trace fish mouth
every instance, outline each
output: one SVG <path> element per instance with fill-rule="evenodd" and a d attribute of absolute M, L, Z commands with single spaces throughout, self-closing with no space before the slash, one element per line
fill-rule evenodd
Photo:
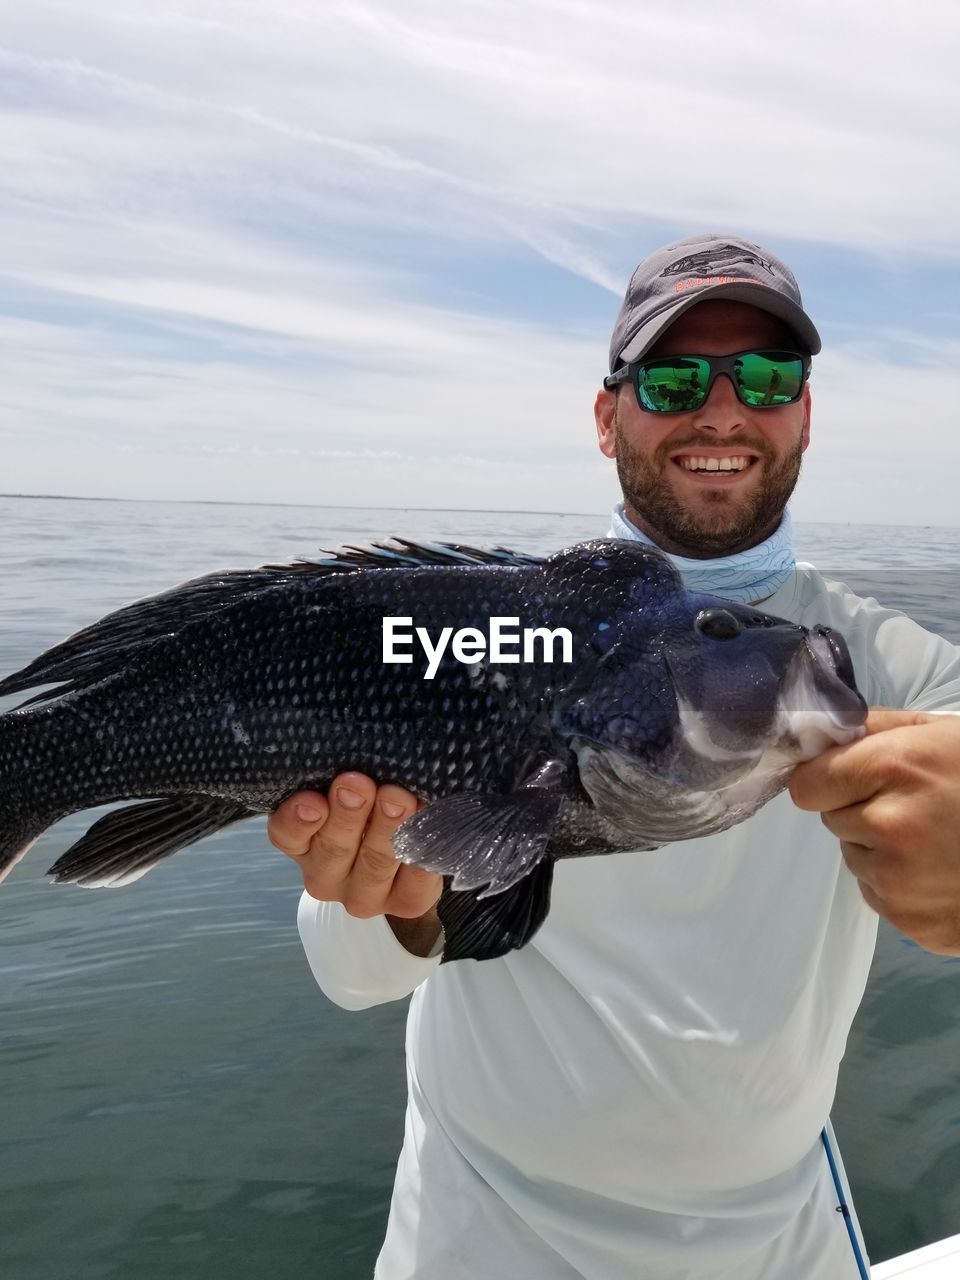
<path fill-rule="evenodd" d="M 839 634 L 824 626 L 816 626 L 810 629 L 785 675 L 779 701 L 783 736 L 797 753 L 797 762 L 811 759 L 827 747 L 852 742 L 864 735 L 868 707 L 856 687 L 852 663 L 845 641 Z"/>

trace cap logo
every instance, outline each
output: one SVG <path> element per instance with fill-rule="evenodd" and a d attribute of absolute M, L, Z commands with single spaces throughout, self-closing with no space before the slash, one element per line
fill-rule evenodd
<path fill-rule="evenodd" d="M 713 276 L 722 274 L 724 269 L 742 263 L 757 265 L 773 276 L 772 264 L 755 254 L 736 245 L 725 244 L 683 257 L 668 265 L 660 274 L 664 276 L 682 275 L 687 273 Z"/>
<path fill-rule="evenodd" d="M 717 275 L 719 276 L 693 277 L 675 281 L 674 287 L 675 293 L 680 293 L 690 288 L 717 285 L 731 283 L 744 283 L 763 288 L 768 288 L 766 282 L 756 280 L 751 277 L 746 277 L 730 275 Z"/>

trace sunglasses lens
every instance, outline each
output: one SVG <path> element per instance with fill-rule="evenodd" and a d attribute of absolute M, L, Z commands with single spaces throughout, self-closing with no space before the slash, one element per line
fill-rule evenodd
<path fill-rule="evenodd" d="M 688 412 L 697 408 L 703 403 L 709 378 L 709 366 L 706 360 L 695 357 L 680 357 L 649 362 L 639 367 L 637 374 L 637 393 L 642 406 L 650 412 Z"/>
<path fill-rule="evenodd" d="M 636 370 L 636 391 L 641 406 L 651 413 L 678 413 L 695 411 L 703 405 L 710 385 L 712 363 L 718 364 L 723 372 L 730 371 L 730 362 L 712 361 L 707 357 L 673 356 L 640 364 Z M 733 374 L 740 400 L 749 407 L 770 407 L 795 402 L 801 395 L 804 383 L 804 360 L 794 352 L 765 350 L 740 354 L 733 363 Z"/>
<path fill-rule="evenodd" d="M 771 406 L 794 402 L 801 394 L 804 378 L 803 360 L 789 352 L 765 351 L 745 354 L 736 361 L 735 374 L 741 400 L 749 406 Z"/>

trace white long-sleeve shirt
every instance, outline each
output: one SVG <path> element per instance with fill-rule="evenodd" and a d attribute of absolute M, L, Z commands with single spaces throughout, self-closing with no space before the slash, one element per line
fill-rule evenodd
<path fill-rule="evenodd" d="M 858 1275 L 819 1138 L 832 1105 L 840 1059 L 871 965 L 877 923 L 818 815 L 800 812 L 785 793 L 731 831 L 646 852 L 558 861 L 549 917 L 531 944 L 498 960 L 445 964 L 407 954 L 383 919 L 359 920 L 303 895 L 298 922 L 311 969 L 328 997 L 356 1009 L 414 993 L 407 1028 L 409 1104 L 387 1236 L 376 1274 L 383 1280 L 575 1280 L 682 1280 L 844 1280 Z M 960 652 L 895 611 L 860 598 L 805 565 L 762 606 L 765 612 L 807 624 L 836 627 L 848 642 L 859 687 L 870 705 L 960 710 Z"/>

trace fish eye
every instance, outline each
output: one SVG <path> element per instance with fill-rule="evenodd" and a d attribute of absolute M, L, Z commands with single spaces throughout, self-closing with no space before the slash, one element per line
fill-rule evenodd
<path fill-rule="evenodd" d="M 711 608 L 699 611 L 694 623 L 695 630 L 711 639 L 728 640 L 737 637 L 743 629 L 741 622 L 735 615 L 726 609 L 718 608 Z"/>

